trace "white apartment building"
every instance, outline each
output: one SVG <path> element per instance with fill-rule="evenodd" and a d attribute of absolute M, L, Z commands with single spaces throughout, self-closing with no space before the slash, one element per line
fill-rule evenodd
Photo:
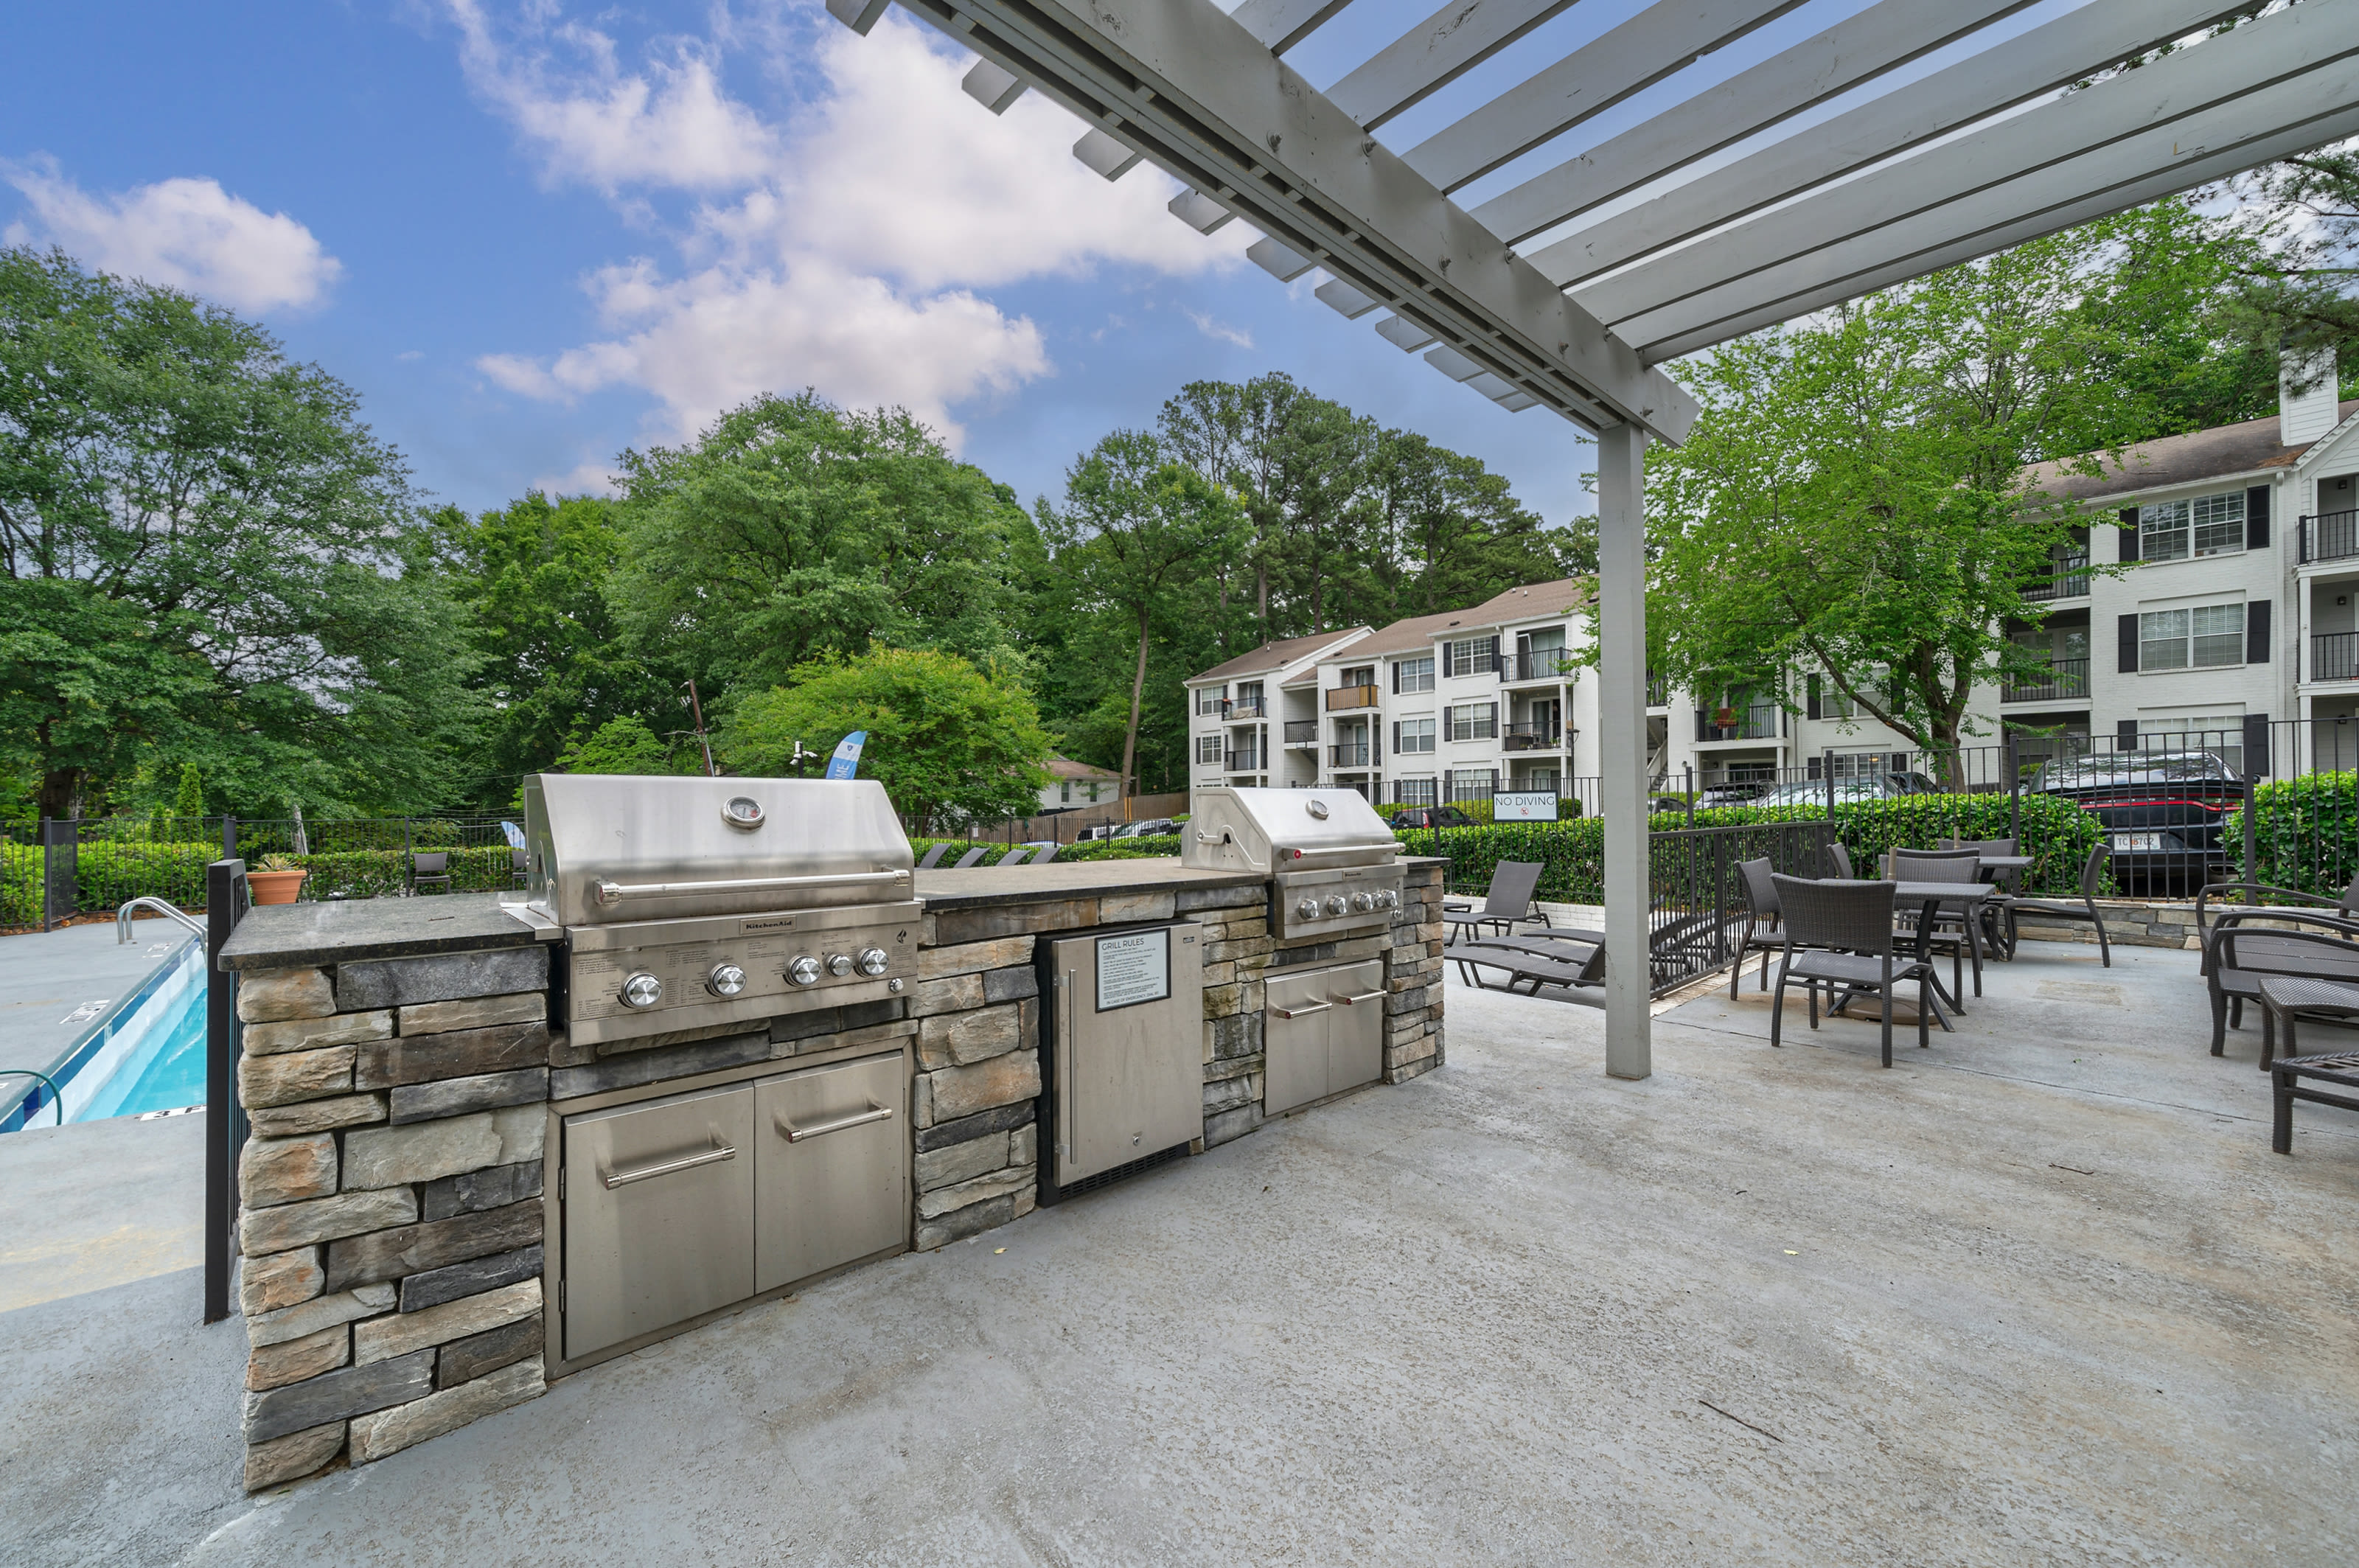
<path fill-rule="evenodd" d="M 1577 578 L 1513 589 L 1473 608 L 1270 646 L 1189 680 L 1194 764 L 1190 782 L 1349 787 L 1379 802 L 1426 804 L 1487 797 L 1501 789 L 1564 791 L 1600 768 L 1582 737 L 1595 732 L 1594 673 L 1571 669 L 1570 659 L 1585 647 L 1589 579 Z"/>

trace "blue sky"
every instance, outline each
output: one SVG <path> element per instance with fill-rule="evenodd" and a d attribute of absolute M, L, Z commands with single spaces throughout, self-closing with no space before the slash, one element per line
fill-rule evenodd
<path fill-rule="evenodd" d="M 12 16 L 0 112 L 0 231 L 14 242 L 57 243 L 89 263 L 192 289 L 266 321 L 290 347 L 357 387 L 368 419 L 408 454 L 424 488 L 470 508 L 496 505 L 529 487 L 594 488 L 624 446 L 678 440 L 746 395 L 811 386 L 840 403 L 908 405 L 1028 501 L 1106 430 L 1145 423 L 1182 382 L 1281 370 L 1366 414 L 1482 457 L 1551 522 L 1579 513 L 1591 450 L 1576 430 L 1539 409 L 1511 417 L 1310 298 L 1242 261 L 1243 224 L 1199 237 L 1161 210 L 1174 186 L 1149 168 L 1108 186 L 1066 153 L 1081 127 L 1034 94 L 996 120 L 955 88 L 972 56 L 896 10 L 864 41 L 832 21 L 814 0 L 586 8 L 550 0 L 315 0 L 315 4 L 22 7 Z M 1858 0 L 1818 0 L 1699 68 L 1683 93 L 1858 7 Z M 1500 86 L 1497 61 L 1386 127 L 1387 143 L 1406 147 Z M 1572 44 L 1628 15 L 1636 0 L 1587 0 L 1542 30 Z M 1360 26 L 1410 25 L 1430 7 L 1414 0 L 1360 0 Z M 1320 82 L 1358 62 L 1322 55 L 1323 34 L 1289 58 Z M 1513 166 L 1462 194 L 1471 202 L 1523 171 Z M 1620 128 L 1619 112 L 1582 128 L 1584 143 Z"/>

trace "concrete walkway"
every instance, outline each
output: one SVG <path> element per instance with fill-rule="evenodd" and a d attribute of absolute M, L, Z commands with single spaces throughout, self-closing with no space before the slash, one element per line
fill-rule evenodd
<path fill-rule="evenodd" d="M 1452 987 L 1449 1069 L 1398 1089 L 1374 1089 L 966 1244 L 870 1268 L 560 1383 L 547 1397 L 391 1459 L 249 1502 L 235 1493 L 236 1330 L 193 1330 L 195 1278 L 171 1274 L 0 1313 L 19 1393 L 0 1417 L 0 1562 L 240 1563 L 1238 1563 L 2349 1564 L 2359 1553 L 2346 1480 L 2359 1446 L 2358 1116 L 2305 1108 L 2294 1159 L 2271 1155 L 2253 1033 L 2213 1060 L 2192 955 L 2141 950 L 2105 971 L 2062 946 L 1998 969 L 1962 1032 L 1878 1070 L 1872 1027 L 1841 1022 L 1771 1051 L 1758 1002 L 1694 1001 L 1658 1021 L 1657 1075 L 1639 1084 L 1606 1081 L 1596 1012 Z"/>

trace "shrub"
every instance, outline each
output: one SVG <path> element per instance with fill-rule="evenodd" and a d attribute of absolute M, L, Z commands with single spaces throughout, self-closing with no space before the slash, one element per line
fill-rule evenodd
<path fill-rule="evenodd" d="M 2255 787 L 2254 806 L 2256 868 L 2243 868 L 2244 812 L 2240 807 L 2223 818 L 2222 845 L 2240 877 L 2300 891 L 2339 896 L 2359 872 L 2359 774 L 2346 771 L 2310 774 Z"/>
<path fill-rule="evenodd" d="M 1057 864 L 1178 855 L 1181 841 L 1176 833 L 1124 839 L 1092 840 L 1065 845 L 1059 850 Z M 969 849 L 975 846 L 975 841 L 911 838 L 912 851 L 921 859 L 933 844 L 943 843 L 951 846 L 936 869 L 949 868 Z M 986 855 L 976 866 L 996 866 L 1017 847 L 1000 843 L 985 843 Z"/>

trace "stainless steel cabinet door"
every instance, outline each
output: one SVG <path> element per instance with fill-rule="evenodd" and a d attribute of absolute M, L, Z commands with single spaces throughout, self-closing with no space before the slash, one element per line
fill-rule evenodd
<path fill-rule="evenodd" d="M 1052 947 L 1052 961 L 1062 986 L 1056 1070 L 1059 1091 L 1058 1181 L 1071 1182 L 1198 1138 L 1202 1135 L 1202 928 L 1186 922 L 1169 928 L 1167 996 L 1099 1010 L 1098 944 L 1136 933 L 1095 934 L 1059 941 Z"/>
<path fill-rule="evenodd" d="M 1271 978 L 1266 982 L 1264 1040 L 1266 1054 L 1265 1114 L 1274 1116 L 1327 1094 L 1330 1076 L 1329 1018 L 1336 1009 L 1330 998 L 1325 971 Z"/>
<path fill-rule="evenodd" d="M 754 1292 L 754 1089 L 739 1085 L 570 1117 L 564 1123 L 564 1355 L 577 1357 L 744 1299 Z"/>
<path fill-rule="evenodd" d="M 1326 970 L 1321 976 L 1332 1008 L 1326 1015 L 1328 1037 L 1327 1094 L 1335 1094 L 1381 1077 L 1387 991 L 1383 960 L 1374 960 Z"/>
<path fill-rule="evenodd" d="M 901 1052 L 761 1080 L 755 1086 L 759 1159 L 756 1170 L 755 1289 L 763 1291 L 907 1242 L 910 1219 L 908 1069 Z"/>

